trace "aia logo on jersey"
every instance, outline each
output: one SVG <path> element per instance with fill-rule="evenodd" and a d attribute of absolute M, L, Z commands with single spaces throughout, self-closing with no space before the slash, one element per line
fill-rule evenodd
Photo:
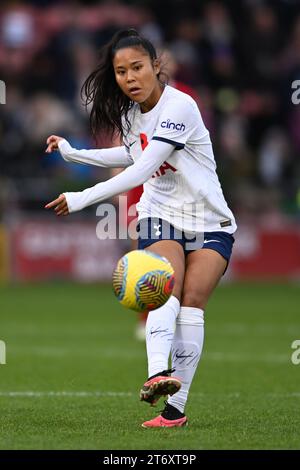
<path fill-rule="evenodd" d="M 164 128 L 175 130 L 175 129 L 179 131 L 185 131 L 185 125 L 182 123 L 175 123 L 170 121 L 170 119 L 166 120 L 168 121 L 162 121 L 161 123 L 161 127 Z"/>
<path fill-rule="evenodd" d="M 178 170 L 167 162 L 165 162 L 160 166 L 159 170 L 156 171 L 154 175 L 152 175 L 152 178 L 163 176 L 165 175 L 166 170 L 171 170 L 175 172 Z"/>
<path fill-rule="evenodd" d="M 171 170 L 175 172 L 178 170 L 167 162 L 165 162 L 160 166 L 159 170 L 156 171 L 154 175 L 152 175 L 152 178 L 159 177 L 165 175 L 166 170 Z M 140 139 L 142 150 L 145 150 L 149 142 L 148 141 L 147 135 L 143 133 L 140 133 Z"/>

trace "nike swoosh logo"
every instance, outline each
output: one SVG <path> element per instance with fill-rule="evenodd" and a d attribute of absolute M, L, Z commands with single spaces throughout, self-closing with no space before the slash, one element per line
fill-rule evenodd
<path fill-rule="evenodd" d="M 130 147 L 136 143 L 136 141 L 129 143 L 129 147 Z"/>
<path fill-rule="evenodd" d="M 168 331 L 166 330 L 168 329 L 162 330 L 158 329 L 156 330 L 152 330 L 150 331 L 150 335 L 157 333 L 164 332 Z"/>
<path fill-rule="evenodd" d="M 214 239 L 210 240 L 204 240 L 203 244 L 209 243 L 212 242 L 217 242 L 222 243 L 218 240 L 212 240 Z"/>
<path fill-rule="evenodd" d="M 176 358 L 185 358 L 192 357 L 192 354 L 188 355 L 180 355 L 176 354 L 176 356 L 175 354 Z"/>

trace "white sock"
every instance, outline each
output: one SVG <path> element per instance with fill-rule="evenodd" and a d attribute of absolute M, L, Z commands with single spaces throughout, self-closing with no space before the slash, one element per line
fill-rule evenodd
<path fill-rule="evenodd" d="M 168 360 L 174 335 L 176 318 L 180 310 L 180 305 L 179 301 L 175 296 L 171 296 L 167 302 L 161 307 L 155 310 L 149 312 L 146 324 L 146 341 L 148 361 L 148 377 L 156 374 L 164 370 L 168 369 Z"/>
<path fill-rule="evenodd" d="M 183 414 L 189 391 L 202 351 L 204 336 L 204 313 L 202 309 L 191 307 L 181 307 L 176 323 L 176 330 L 173 341 L 172 348 L 172 368 L 176 369 L 172 375 L 181 379 L 182 383 L 180 390 L 168 399 L 168 403 L 176 408 Z"/>

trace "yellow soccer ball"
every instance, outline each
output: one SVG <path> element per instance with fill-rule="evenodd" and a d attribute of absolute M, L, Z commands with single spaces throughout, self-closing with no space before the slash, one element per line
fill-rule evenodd
<path fill-rule="evenodd" d="M 170 262 L 165 258 L 157 254 L 147 250 L 134 250 L 123 256 L 118 262 L 113 274 L 112 283 L 115 294 L 121 304 L 126 307 L 139 312 L 147 310 L 153 310 L 163 305 L 169 298 L 173 290 L 175 281 L 174 270 Z"/>

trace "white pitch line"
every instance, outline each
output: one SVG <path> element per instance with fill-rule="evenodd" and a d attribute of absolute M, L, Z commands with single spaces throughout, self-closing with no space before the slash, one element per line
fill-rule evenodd
<path fill-rule="evenodd" d="M 139 394 L 131 392 L 97 391 L 92 392 L 86 391 L 17 391 L 0 391 L 0 397 L 26 397 L 30 398 L 47 397 L 74 397 L 78 398 L 83 397 L 134 397 Z M 239 392 L 220 393 L 198 392 L 190 392 L 193 397 L 197 396 L 203 398 L 208 397 L 233 398 L 239 398 L 244 395 L 247 397 L 247 394 Z M 255 393 L 251 395 L 261 395 L 272 398 L 300 398 L 300 392 L 276 393 L 270 392 L 262 393 Z"/>
<path fill-rule="evenodd" d="M 114 392 L 110 391 L 106 392 L 94 392 L 82 391 L 78 392 L 58 391 L 9 391 L 5 392 L 0 392 L 0 397 L 43 397 L 124 397 L 133 396 L 133 392 Z"/>
<path fill-rule="evenodd" d="M 65 348 L 30 347 L 26 348 L 21 348 L 13 347 L 10 352 L 13 355 L 24 355 L 24 351 L 29 354 L 46 357 L 72 357 L 77 356 L 81 358 L 90 358 L 97 359 L 98 357 L 117 358 L 121 357 L 127 359 L 135 358 L 139 355 L 137 351 L 130 351 L 122 352 L 115 349 L 107 350 L 101 350 L 101 349 L 94 351 L 79 348 L 75 351 Z M 246 363 L 285 364 L 291 364 L 290 351 L 286 354 L 274 353 L 262 353 L 240 352 L 236 353 L 216 351 L 204 351 L 203 360 L 215 362 Z"/>

